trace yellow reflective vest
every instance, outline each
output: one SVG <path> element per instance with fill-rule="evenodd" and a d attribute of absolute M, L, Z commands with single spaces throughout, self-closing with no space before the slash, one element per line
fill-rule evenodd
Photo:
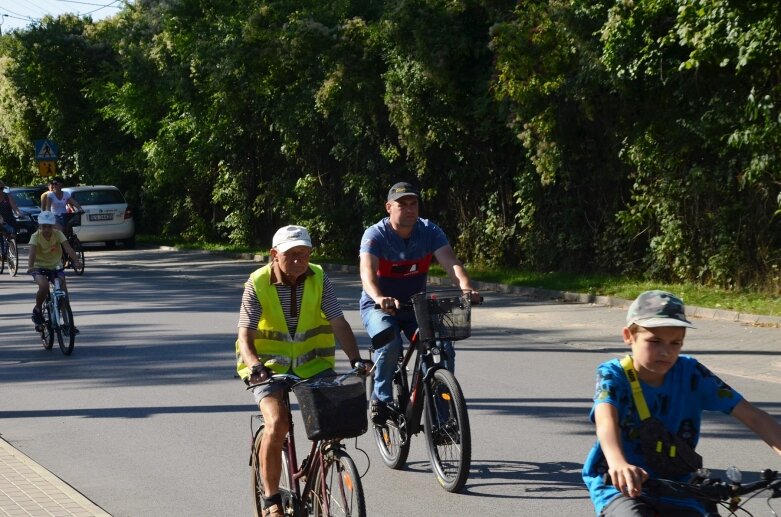
<path fill-rule="evenodd" d="M 321 267 L 313 264 L 308 265 L 315 274 L 306 276 L 297 326 L 294 336 L 291 337 L 276 288 L 271 282 L 272 264 L 257 269 L 250 277 L 262 309 L 262 315 L 259 321 L 254 346 L 259 359 L 267 367 L 278 373 L 286 373 L 291 372 L 300 377 L 307 378 L 335 366 L 335 341 L 332 328 L 321 309 L 324 275 Z M 240 355 L 237 339 L 236 345 L 237 371 L 242 379 L 249 378 L 250 372 Z"/>

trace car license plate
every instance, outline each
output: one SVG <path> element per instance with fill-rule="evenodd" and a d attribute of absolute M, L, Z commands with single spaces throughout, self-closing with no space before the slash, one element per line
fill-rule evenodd
<path fill-rule="evenodd" d="M 108 213 L 110 214 L 90 214 L 88 218 L 89 218 L 90 221 L 102 221 L 113 220 L 113 214 Z"/>
<path fill-rule="evenodd" d="M 29 231 L 25 228 L 19 228 L 18 231 L 19 234 L 27 234 L 28 232 Z"/>

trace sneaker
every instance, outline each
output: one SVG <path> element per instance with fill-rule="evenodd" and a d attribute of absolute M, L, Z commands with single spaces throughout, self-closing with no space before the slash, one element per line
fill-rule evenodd
<path fill-rule="evenodd" d="M 370 404 L 370 408 L 372 421 L 375 425 L 384 425 L 389 417 L 389 412 L 387 406 L 387 404 L 381 401 L 372 399 Z"/>
<path fill-rule="evenodd" d="M 32 312 L 32 321 L 37 325 L 41 325 L 45 323 L 45 321 L 42 313 L 40 309 L 36 308 L 34 308 Z"/>

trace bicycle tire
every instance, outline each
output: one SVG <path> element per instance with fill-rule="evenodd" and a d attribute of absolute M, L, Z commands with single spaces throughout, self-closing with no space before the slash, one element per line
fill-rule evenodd
<path fill-rule="evenodd" d="M 84 274 L 85 266 L 85 256 L 82 244 L 78 237 L 74 235 L 71 239 L 70 242 L 72 248 L 79 259 L 81 266 L 80 268 L 76 268 L 75 264 L 71 263 L 71 266 L 76 274 L 80 276 Z"/>
<path fill-rule="evenodd" d="M 0 234 L 0 275 L 4 272 L 5 267 L 6 253 L 6 241 L 4 236 Z"/>
<path fill-rule="evenodd" d="M 262 517 L 263 513 L 263 502 L 265 491 L 262 480 L 259 456 L 263 433 L 264 428 L 261 426 L 256 433 L 253 442 L 252 456 L 250 461 L 251 477 L 251 489 L 253 493 L 253 511 L 255 517 Z M 279 486 L 279 492 L 282 499 L 283 511 L 286 515 L 299 515 L 296 509 L 297 505 L 294 496 L 294 492 L 291 488 L 291 478 L 289 468 L 289 460 L 286 441 L 282 451 L 282 468 Z"/>
<path fill-rule="evenodd" d="M 323 455 L 324 464 L 322 469 L 317 475 L 310 501 L 312 514 L 316 517 L 366 517 L 365 499 L 360 476 L 353 460 L 346 452 L 340 449 L 335 449 Z M 324 476 L 325 483 L 321 482 L 320 476 Z"/>
<path fill-rule="evenodd" d="M 429 390 L 425 401 L 424 414 L 424 428 L 431 467 L 440 485 L 449 492 L 458 492 L 465 486 L 471 463 L 471 435 L 466 404 L 462 391 L 454 375 L 449 370 L 439 369 L 434 372 L 429 381 Z"/>
<path fill-rule="evenodd" d="M 58 321 L 57 334 L 58 342 L 61 350 L 64 355 L 70 355 L 74 349 L 75 341 L 75 334 L 72 330 L 74 323 L 72 311 L 67 296 L 57 300 L 59 314 Z"/>
<path fill-rule="evenodd" d="M 411 440 L 406 431 L 406 424 L 403 420 L 404 416 L 394 417 L 393 424 L 381 426 L 372 423 L 374 437 L 383 462 L 389 468 L 397 470 L 402 468 L 406 463 L 409 453 Z M 399 372 L 395 373 L 393 381 L 393 403 L 397 409 L 406 406 L 401 402 L 409 399 L 409 390 L 405 379 L 401 378 Z M 373 377 L 370 377 L 369 388 L 369 393 L 373 393 Z"/>
<path fill-rule="evenodd" d="M 7 240 L 7 244 L 8 252 L 7 250 L 8 260 L 9 272 L 12 276 L 16 276 L 18 272 L 18 249 L 15 237 Z"/>
<path fill-rule="evenodd" d="M 54 334 L 51 322 L 50 300 L 48 297 L 42 307 L 42 312 L 44 319 L 44 323 L 40 325 L 41 342 L 45 350 L 51 350 L 54 342 Z"/>

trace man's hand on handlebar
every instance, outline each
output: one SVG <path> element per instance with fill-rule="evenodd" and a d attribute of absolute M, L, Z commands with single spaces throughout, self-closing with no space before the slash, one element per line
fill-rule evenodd
<path fill-rule="evenodd" d="M 395 314 L 398 307 L 399 302 L 395 298 L 389 297 L 381 297 L 375 305 L 376 308 L 381 310 L 386 313 L 391 314 Z"/>
<path fill-rule="evenodd" d="M 249 379 L 249 384 L 253 385 L 261 383 L 269 379 L 273 374 L 273 373 L 269 368 L 265 367 L 263 363 L 257 363 L 251 367 L 251 373 Z"/>
<path fill-rule="evenodd" d="M 359 375 L 367 375 L 371 373 L 374 367 L 374 363 L 370 360 L 360 358 L 355 360 L 351 361 L 351 366 L 357 370 Z"/>
<path fill-rule="evenodd" d="M 479 291 L 473 290 L 467 292 L 471 293 L 470 294 L 470 300 L 472 305 L 477 305 L 482 303 L 484 298 L 480 295 Z"/>

